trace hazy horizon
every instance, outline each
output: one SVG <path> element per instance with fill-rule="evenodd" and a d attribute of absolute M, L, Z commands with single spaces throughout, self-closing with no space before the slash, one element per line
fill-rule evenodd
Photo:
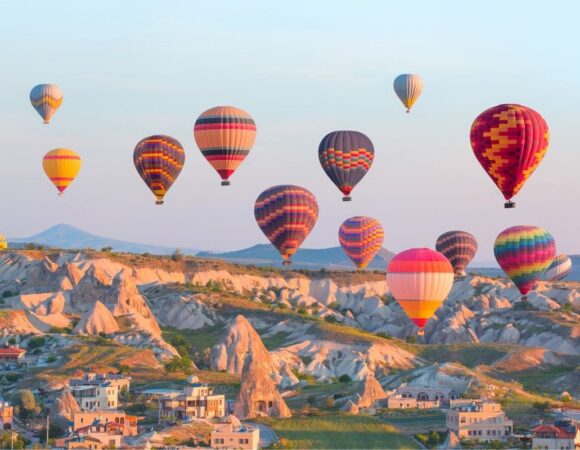
<path fill-rule="evenodd" d="M 472 232 L 480 241 L 475 263 L 493 261 L 493 241 L 499 232 L 512 225 L 531 224 L 545 227 L 556 239 L 558 252 L 580 254 L 578 232 L 580 189 L 578 144 L 580 131 L 574 120 L 580 116 L 580 60 L 576 56 L 578 38 L 575 23 L 580 4 L 562 1 L 546 10 L 545 2 L 502 2 L 501 10 L 487 2 L 414 3 L 411 15 L 407 5 L 377 1 L 304 1 L 275 5 L 267 2 L 229 3 L 144 1 L 137 4 L 105 1 L 90 5 L 69 0 L 35 4 L 34 13 L 26 3 L 10 2 L 3 6 L 2 44 L 4 69 L 0 76 L 3 99 L 0 110 L 7 191 L 0 233 L 10 237 L 32 236 L 58 223 L 66 223 L 100 236 L 154 245 L 224 251 L 268 242 L 254 222 L 253 205 L 258 194 L 272 185 L 290 183 L 304 186 L 316 195 L 320 209 L 319 221 L 303 247 L 320 248 L 338 246 L 337 231 L 343 220 L 354 215 L 369 215 L 381 221 L 385 229 L 385 248 L 397 252 L 410 247 L 434 247 L 436 238 L 450 228 Z M 502 196 L 474 158 L 469 142 L 469 128 L 474 118 L 486 108 L 513 101 L 536 109 L 550 125 L 551 145 L 543 162 L 514 200 L 518 207 L 504 211 Z M 241 107 L 252 115 L 258 127 L 256 146 L 225 189 L 198 149 L 191 134 L 196 117 L 206 109 L 223 103 Z M 366 133 L 374 143 L 377 158 L 367 176 L 354 191 L 352 203 L 342 203 L 340 193 L 321 170 L 316 150 L 324 134 L 337 129 L 353 129 Z M 186 149 L 185 167 L 160 208 L 153 197 L 133 168 L 132 151 L 141 138 L 158 133 L 176 137 Z M 58 147 L 74 148 L 83 158 L 82 171 L 61 199 L 42 171 L 41 160 L 46 151 Z M 65 99 L 50 125 L 44 125 L 27 100 L 31 87 L 44 82 L 59 84 Z M 426 86 L 412 113 L 407 114 L 391 88 L 394 77 L 407 71 L 421 74 Z"/>

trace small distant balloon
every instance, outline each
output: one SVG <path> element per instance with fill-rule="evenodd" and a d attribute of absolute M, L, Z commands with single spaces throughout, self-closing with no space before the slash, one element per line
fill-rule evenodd
<path fill-rule="evenodd" d="M 379 221 L 371 217 L 357 216 L 345 220 L 340 227 L 339 232 L 339 241 L 341 246 L 346 254 L 352 261 L 359 270 L 364 269 L 374 258 L 381 249 L 384 241 L 384 231 Z"/>
<path fill-rule="evenodd" d="M 0 251 L 3 251 L 8 249 L 8 243 L 5 237 L 5 236 L 0 234 Z"/>
<path fill-rule="evenodd" d="M 477 252 L 478 247 L 476 238 L 470 233 L 463 231 L 450 231 L 440 235 L 436 242 L 436 250 L 444 255 L 450 262 L 454 269 L 455 277 L 464 277 L 466 268 L 472 260 Z"/>
<path fill-rule="evenodd" d="M 61 106 L 63 99 L 63 94 L 59 87 L 53 84 L 39 84 L 32 89 L 30 93 L 30 100 L 32 105 L 38 113 L 43 119 L 45 124 L 49 124 L 52 117 L 57 110 Z"/>
<path fill-rule="evenodd" d="M 494 254 L 499 265 L 517 287 L 522 295 L 522 301 L 526 301 L 528 293 L 535 288 L 545 271 L 553 262 L 556 249 L 555 241 L 549 232 L 542 228 L 534 226 L 514 226 L 501 232 L 496 239 L 494 246 Z"/>
<path fill-rule="evenodd" d="M 366 174 L 370 168 L 374 159 L 374 148 L 370 139 L 362 133 L 355 131 L 336 131 L 328 134 L 323 138 L 319 146 L 318 154 L 321 165 L 326 174 L 343 194 L 343 201 L 351 201 L 350 195 L 355 186 L 359 183 Z"/>
<path fill-rule="evenodd" d="M 421 94 L 423 89 L 423 82 L 420 76 L 415 74 L 403 74 L 396 77 L 394 81 L 394 89 L 396 94 L 407 109 L 407 113 L 409 113 L 411 109 Z"/>
<path fill-rule="evenodd" d="M 443 303 L 452 288 L 454 280 L 454 273 L 450 262 L 444 255 L 429 248 L 413 248 L 397 254 L 390 262 L 387 269 L 387 285 L 394 298 L 408 316 L 419 328 L 420 334 L 428 321 Z"/>
<path fill-rule="evenodd" d="M 56 187 L 59 192 L 59 195 L 63 195 L 64 192 L 76 177 L 80 171 L 81 165 L 81 159 L 79 155 L 72 150 L 64 148 L 58 148 L 48 152 L 43 159 L 43 168 L 47 176 Z"/>
<path fill-rule="evenodd" d="M 230 106 L 218 106 L 203 112 L 196 121 L 194 127 L 194 138 L 203 155 L 210 164 L 218 173 L 222 180 L 222 186 L 230 185 L 229 179 L 248 155 L 254 144 L 256 136 L 256 124 L 250 115 L 242 109 Z"/>
<path fill-rule="evenodd" d="M 185 152 L 180 142 L 170 136 L 162 135 L 154 135 L 143 139 L 136 145 L 133 156 L 134 164 L 137 171 L 145 183 L 156 197 L 156 204 L 160 205 L 164 203 L 164 198 L 166 194 L 179 175 L 183 167 L 185 159 Z"/>
<path fill-rule="evenodd" d="M 562 281 L 571 273 L 573 264 L 569 256 L 564 254 L 558 254 L 554 259 L 552 263 L 545 272 L 543 278 L 548 281 Z"/>
<path fill-rule="evenodd" d="M 254 209 L 255 218 L 261 230 L 282 256 L 284 265 L 291 265 L 291 257 L 297 250 L 312 230 L 318 218 L 318 206 L 315 196 L 308 190 L 299 186 L 289 185 L 279 185 L 267 189 L 258 196 Z"/>
<path fill-rule="evenodd" d="M 470 135 L 471 145 L 475 156 L 483 168 L 500 190 L 506 201 L 505 208 L 512 208 L 516 205 L 511 199 L 517 194 L 531 175 L 537 168 L 547 152 L 549 143 L 549 130 L 546 122 L 541 115 L 532 109 L 518 104 L 503 104 L 491 108 L 481 113 L 472 124 Z"/>

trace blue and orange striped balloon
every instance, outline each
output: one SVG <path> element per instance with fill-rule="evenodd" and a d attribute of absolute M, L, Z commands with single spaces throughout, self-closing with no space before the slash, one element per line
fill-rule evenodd
<path fill-rule="evenodd" d="M 267 189 L 259 195 L 255 203 L 254 212 L 257 223 L 262 231 L 282 256 L 284 265 L 291 264 L 291 257 L 310 233 L 317 221 L 319 208 L 315 196 L 308 190 L 299 186 L 289 185 L 279 185 Z"/>
<path fill-rule="evenodd" d="M 250 115 L 242 109 L 230 106 L 218 106 L 203 112 L 196 121 L 194 127 L 194 138 L 203 155 L 206 159 L 218 173 L 222 179 L 222 185 L 226 186 L 230 184 L 229 178 L 237 169 L 247 156 L 254 145 L 256 134 L 256 124 Z"/>
<path fill-rule="evenodd" d="M 340 244 L 347 256 L 351 259 L 358 269 L 365 269 L 381 249 L 384 241 L 384 230 L 379 221 L 370 217 L 360 216 L 356 216 L 348 219 L 343 222 L 339 229 L 339 240 Z"/>
<path fill-rule="evenodd" d="M 343 201 L 351 201 L 350 193 L 366 174 L 370 168 L 374 159 L 374 148 L 370 139 L 362 133 L 355 131 L 336 131 L 330 133 L 323 138 L 320 144 L 318 153 L 320 162 L 323 169 L 327 175 L 343 194 Z"/>
<path fill-rule="evenodd" d="M 522 300 L 526 300 L 527 293 L 534 289 L 545 271 L 551 264 L 555 256 L 556 250 L 555 241 L 549 232 L 542 228 L 534 226 L 514 226 L 501 232 L 496 239 L 494 247 L 494 252 L 496 259 L 500 266 L 517 287 L 522 295 Z"/>
<path fill-rule="evenodd" d="M 133 158 L 135 166 L 139 174 L 146 184 L 156 197 L 156 204 L 163 204 L 165 195 L 180 173 L 183 167 L 185 159 L 185 153 L 181 144 L 175 139 L 171 137 L 163 135 L 154 135 L 143 139 L 139 142 L 135 148 Z"/>
<path fill-rule="evenodd" d="M 58 86 L 51 84 L 40 84 L 33 88 L 30 93 L 30 102 L 34 108 L 43 119 L 45 124 L 49 124 L 52 117 L 57 110 L 61 105 L 63 101 L 63 93 Z"/>
<path fill-rule="evenodd" d="M 543 275 L 543 279 L 549 281 L 562 281 L 571 273 L 573 264 L 569 256 L 565 254 L 558 254 L 554 259 L 552 263 Z"/>

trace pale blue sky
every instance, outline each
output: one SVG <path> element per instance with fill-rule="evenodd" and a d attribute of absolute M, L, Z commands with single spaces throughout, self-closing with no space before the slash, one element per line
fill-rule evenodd
<path fill-rule="evenodd" d="M 579 253 L 580 189 L 578 141 L 580 137 L 580 58 L 578 53 L 580 2 L 512 1 L 401 2 L 376 1 L 112 1 L 2 1 L 0 15 L 0 111 L 4 193 L 0 231 L 9 236 L 27 236 L 62 221 L 100 235 L 155 244 L 219 250 L 235 249 L 267 241 L 254 222 L 253 203 L 260 191 L 274 184 L 295 183 L 310 189 L 319 198 L 320 218 L 305 247 L 337 246 L 336 232 L 341 222 L 351 215 L 370 215 L 382 221 L 386 232 L 385 247 L 397 251 L 416 246 L 433 246 L 437 235 L 452 228 L 473 232 L 480 241 L 479 261 L 491 261 L 494 237 L 506 227 L 519 224 L 543 225 L 556 237 L 559 252 Z M 469 127 L 474 118 L 488 106 L 514 101 L 538 110 L 551 128 L 551 146 L 543 163 L 516 199 L 516 210 L 503 210 L 503 197 L 475 160 L 469 144 Z M 191 126 L 201 111 L 220 104 L 232 104 L 250 112 L 259 126 L 256 146 L 227 189 L 219 186 L 219 178 L 196 149 Z M 366 133 L 375 144 L 376 160 L 370 172 L 353 193 L 353 203 L 343 203 L 339 192 L 321 170 L 317 157 L 318 142 L 329 130 L 352 129 Z M 158 132 L 176 137 L 186 148 L 186 165 L 162 207 L 155 207 L 153 198 L 133 168 L 132 149 L 141 138 Z M 61 199 L 40 168 L 43 153 L 55 147 L 70 147 L 82 155 L 84 165 L 79 176 Z M 57 83 L 66 96 L 50 127 L 44 125 L 27 100 L 31 87 L 42 82 Z M 424 94 L 408 116 L 391 89 L 394 77 L 403 72 L 419 72 L 425 81 Z"/>

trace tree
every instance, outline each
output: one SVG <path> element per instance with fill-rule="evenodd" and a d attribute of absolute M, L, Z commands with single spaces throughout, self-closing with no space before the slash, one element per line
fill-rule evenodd
<path fill-rule="evenodd" d="M 179 261 L 183 260 L 184 257 L 182 252 L 178 249 L 176 249 L 173 253 L 171 257 L 172 260 L 175 261 Z"/>
<path fill-rule="evenodd" d="M 344 383 L 348 383 L 352 381 L 351 377 L 350 376 L 346 374 L 342 374 L 338 379 L 339 382 Z"/>
<path fill-rule="evenodd" d="M 324 320 L 329 323 L 334 323 L 332 324 L 338 323 L 338 320 L 335 315 L 328 315 L 324 317 Z"/>
<path fill-rule="evenodd" d="M 532 406 L 535 411 L 539 413 L 544 414 L 551 408 L 551 405 L 549 401 L 546 401 L 542 402 L 538 401 L 533 403 Z"/>
<path fill-rule="evenodd" d="M 15 432 L 9 431 L 5 431 L 0 434 L 0 448 L 5 449 L 13 448 L 16 449 L 24 449 L 28 445 L 28 441 L 19 434 Z"/>
<path fill-rule="evenodd" d="M 411 343 L 413 344 L 417 342 L 417 337 L 415 335 L 414 335 L 407 336 L 406 341 L 406 342 Z"/>
<path fill-rule="evenodd" d="M 107 247 L 103 247 L 102 246 L 101 251 L 107 253 L 109 253 L 114 249 L 110 246 L 105 246 Z"/>
<path fill-rule="evenodd" d="M 50 422 L 49 427 L 49 440 L 59 438 L 63 436 L 65 432 L 65 430 L 56 424 Z M 46 427 L 44 427 L 40 432 L 40 442 L 45 442 L 46 440 Z"/>
<path fill-rule="evenodd" d="M 17 406 L 19 407 L 19 417 L 24 420 L 26 420 L 39 414 L 41 410 L 40 406 L 37 405 L 34 395 L 31 390 L 26 389 L 22 389 L 18 394 Z"/>

